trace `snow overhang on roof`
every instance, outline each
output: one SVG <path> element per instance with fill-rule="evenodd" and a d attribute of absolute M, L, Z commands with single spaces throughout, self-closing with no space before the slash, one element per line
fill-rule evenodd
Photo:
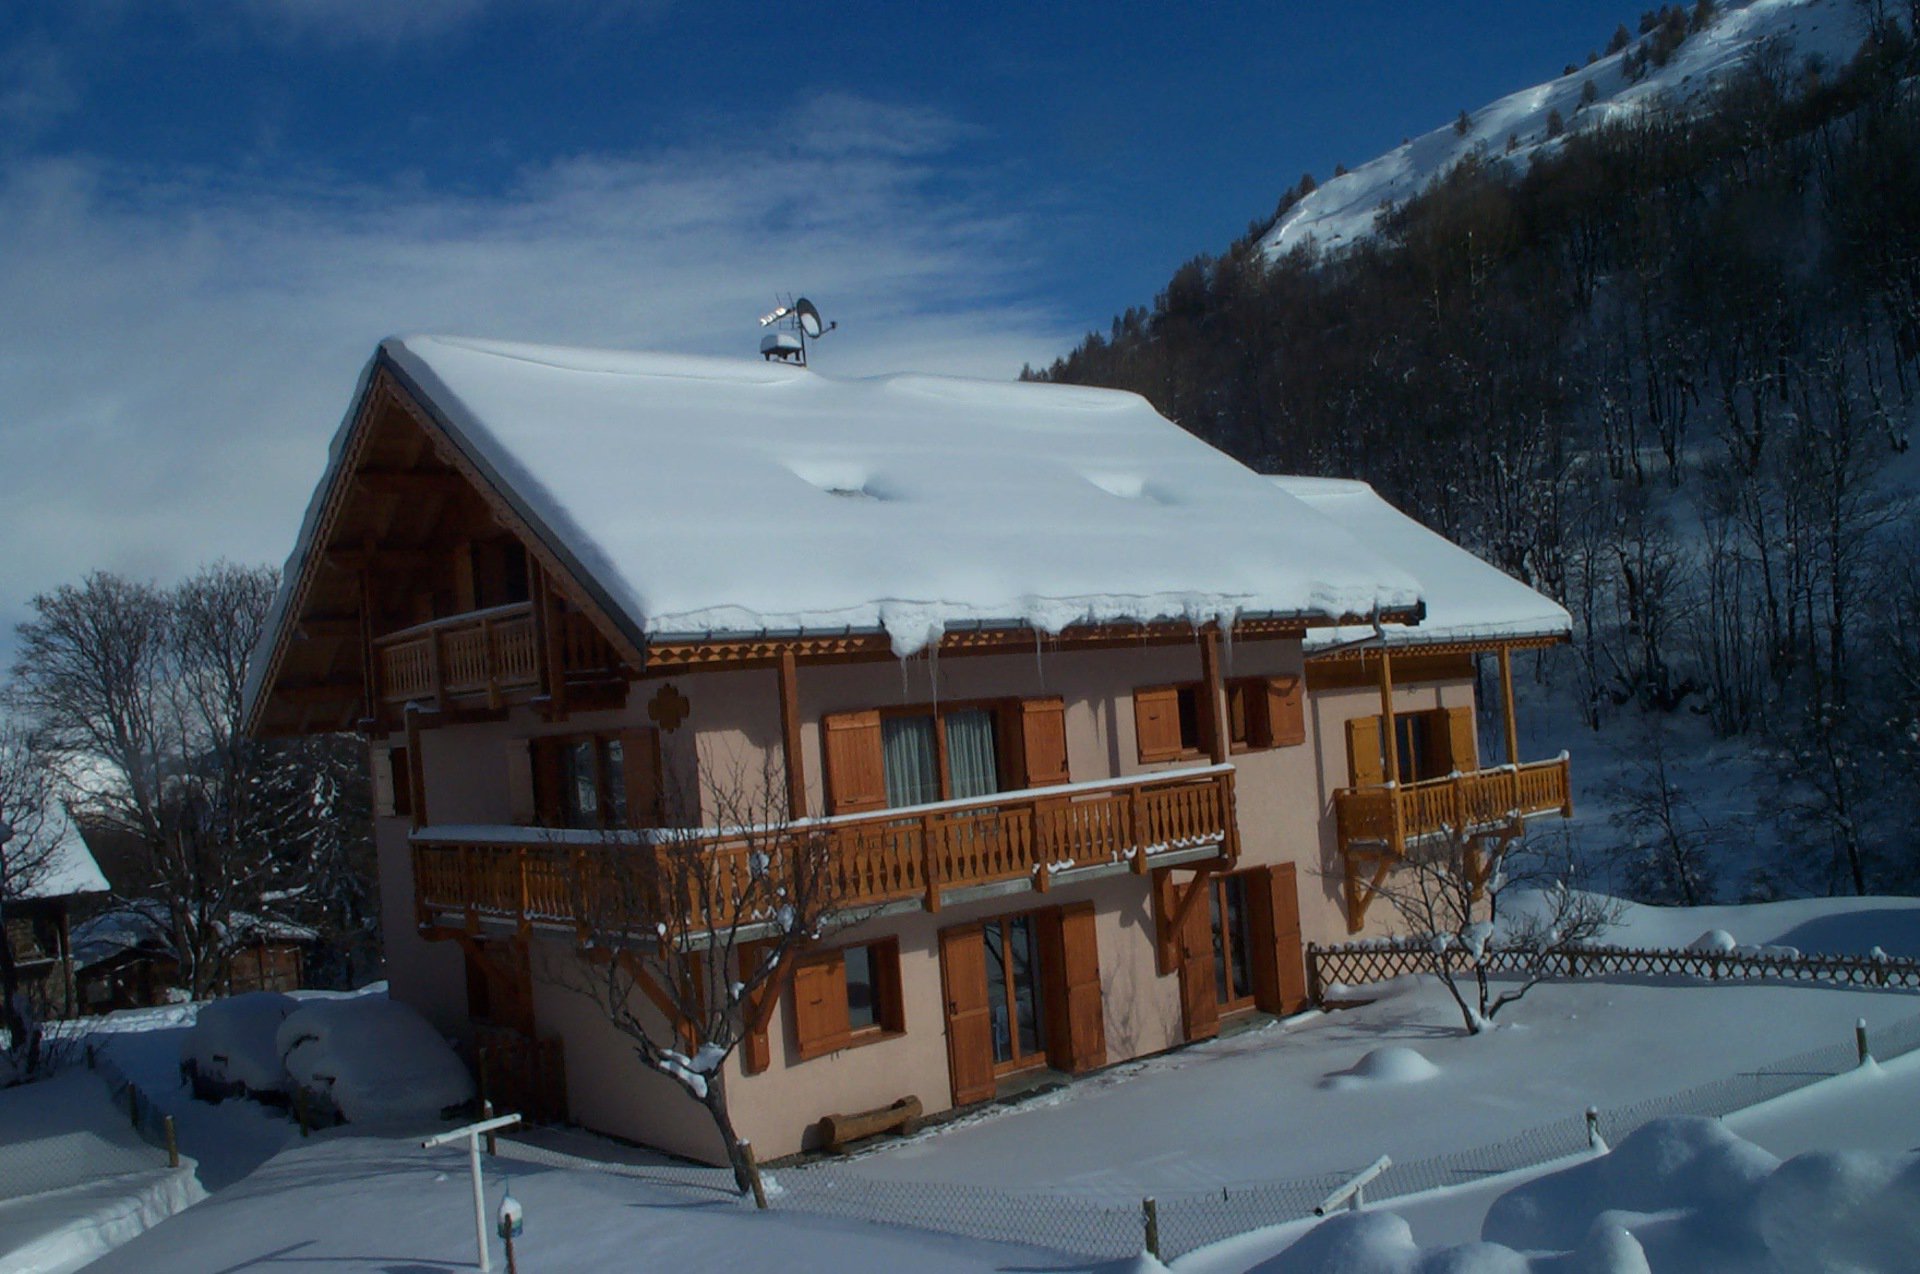
<path fill-rule="evenodd" d="M 1162 417 L 1140 396 L 1113 390 L 910 375 L 844 380 L 779 363 L 411 337 L 384 341 L 336 438 L 328 474 L 309 511 L 262 654 L 273 650 L 331 484 L 338 480 L 361 395 L 386 370 L 637 646 L 672 635 L 751 636 L 781 632 L 884 632 L 899 656 L 920 652 L 947 630 L 989 624 L 1053 633 L 1084 624 L 1281 618 L 1319 625 L 1381 610 L 1418 614 L 1415 580 L 1328 519 Z"/>
<path fill-rule="evenodd" d="M 48 811 L 42 834 L 50 836 L 54 842 L 44 868 L 34 873 L 21 890 L 21 897 L 45 899 L 109 892 L 110 887 L 78 828 L 62 809 L 56 806 Z"/>
<path fill-rule="evenodd" d="M 1571 633 L 1571 619 L 1565 608 L 1418 522 L 1383 499 L 1366 482 L 1276 475 L 1270 479 L 1276 487 L 1341 526 L 1360 542 L 1410 572 L 1417 579 L 1427 606 L 1426 619 L 1415 629 L 1391 623 L 1383 626 L 1390 645 L 1434 645 L 1565 640 Z M 1308 653 L 1373 638 L 1371 627 L 1317 628 L 1306 635 Z"/>

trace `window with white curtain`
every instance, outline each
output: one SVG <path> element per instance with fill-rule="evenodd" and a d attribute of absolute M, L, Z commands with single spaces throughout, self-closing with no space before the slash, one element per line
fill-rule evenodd
<path fill-rule="evenodd" d="M 964 800 L 989 795 L 1000 790 L 995 713 L 989 708 L 968 708 L 944 712 L 885 716 L 882 721 L 882 759 L 889 807 L 897 808 L 949 800 Z M 941 765 L 940 734 L 944 730 L 946 770 Z"/>

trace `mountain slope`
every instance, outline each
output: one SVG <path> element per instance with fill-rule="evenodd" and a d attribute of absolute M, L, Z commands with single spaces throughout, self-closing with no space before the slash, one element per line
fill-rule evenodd
<path fill-rule="evenodd" d="M 1794 67 L 1816 58 L 1829 69 L 1850 60 L 1868 33 L 1859 0 L 1755 0 L 1741 7 L 1725 7 L 1709 27 L 1686 38 L 1663 67 L 1649 65 L 1637 83 L 1627 75 L 1629 62 L 1651 37 L 1641 37 L 1624 49 L 1575 72 L 1509 95 L 1471 114 L 1466 133 L 1449 123 L 1323 184 L 1286 211 L 1261 239 L 1260 248 L 1271 260 L 1309 243 L 1329 251 L 1370 235 L 1382 210 L 1417 194 L 1472 153 L 1524 170 L 1537 154 L 1561 144 L 1549 136 L 1549 118 L 1556 110 L 1570 132 L 1634 117 L 1663 103 L 1693 102 L 1758 51 L 1776 43 Z M 1596 98 L 1582 107 L 1587 85 L 1592 83 Z M 1510 136 L 1518 145 L 1507 151 Z"/>

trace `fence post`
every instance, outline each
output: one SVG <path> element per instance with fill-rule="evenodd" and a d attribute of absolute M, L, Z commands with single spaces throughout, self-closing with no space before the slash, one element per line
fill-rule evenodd
<path fill-rule="evenodd" d="M 739 1147 L 746 1166 L 749 1181 L 757 1210 L 768 1210 L 767 1197 L 756 1157 L 750 1141 L 739 1141 Z"/>
<path fill-rule="evenodd" d="M 1858 1058 L 1858 1065 L 1863 1066 L 1874 1060 L 1869 1047 L 1866 1019 L 1862 1018 L 1857 1020 L 1855 1030 L 1855 1039 Z"/>
<path fill-rule="evenodd" d="M 163 1119 L 163 1127 L 166 1147 L 170 1168 L 177 1168 L 181 1165 L 177 1141 L 175 1121 L 173 1115 L 166 1115 Z"/>
<path fill-rule="evenodd" d="M 1585 1112 L 1586 1131 L 1589 1149 L 1597 1151 L 1605 1149 L 1599 1130 L 1599 1113 L 1597 1107 L 1589 1106 Z"/>
<path fill-rule="evenodd" d="M 497 1149 L 496 1132 L 490 1128 L 484 1135 L 486 1152 L 489 1157 L 497 1156 Z M 491 1121 L 494 1116 L 494 1107 L 490 1099 L 482 1099 L 482 1115 L 483 1121 Z"/>
<path fill-rule="evenodd" d="M 1156 1260 L 1161 1258 L 1160 1235 L 1156 1200 L 1152 1197 L 1145 1197 L 1142 1201 L 1142 1219 L 1144 1234 L 1144 1244 L 1146 1252 Z"/>

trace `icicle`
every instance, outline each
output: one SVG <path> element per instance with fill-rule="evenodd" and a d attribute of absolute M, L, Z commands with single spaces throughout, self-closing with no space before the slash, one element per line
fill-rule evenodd
<path fill-rule="evenodd" d="M 1035 635 L 1035 645 L 1036 675 L 1040 689 L 1044 693 L 1046 688 L 1044 666 L 1043 649 L 1044 635 L 1037 625 L 1034 629 Z"/>

